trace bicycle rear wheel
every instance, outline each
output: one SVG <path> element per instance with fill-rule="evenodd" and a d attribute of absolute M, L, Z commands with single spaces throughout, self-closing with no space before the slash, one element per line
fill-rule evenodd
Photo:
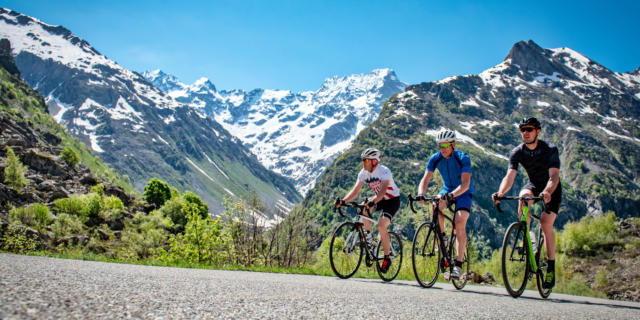
<path fill-rule="evenodd" d="M 387 282 L 391 281 L 396 278 L 401 268 L 402 260 L 402 245 L 401 238 L 394 232 L 389 232 L 390 242 L 390 258 L 392 262 L 389 268 L 385 274 L 381 270 L 382 263 L 384 256 L 384 250 L 382 245 L 379 240 L 376 250 L 376 257 L 377 271 L 381 279 Z"/>
<path fill-rule="evenodd" d="M 526 244 L 523 225 L 519 222 L 515 222 L 509 226 L 505 235 L 502 248 L 502 276 L 505 287 L 510 295 L 515 298 L 519 297 L 523 292 L 527 283 L 530 265 L 527 261 L 528 257 L 528 247 Z"/>
<path fill-rule="evenodd" d="M 451 278 L 453 284 L 456 289 L 461 290 L 466 284 L 468 280 L 467 276 L 469 273 L 470 263 L 469 244 L 470 240 L 468 236 L 464 255 L 463 258 L 463 264 L 461 267 L 461 277 L 458 279 Z M 453 260 L 457 260 L 457 253 L 456 236 L 453 237 L 454 241 L 450 244 L 451 258 Z"/>
<path fill-rule="evenodd" d="M 441 254 L 438 246 L 438 242 L 436 232 L 431 223 L 425 222 L 419 227 L 414 236 L 412 247 L 412 262 L 414 274 L 418 283 L 423 287 L 428 288 L 432 286 L 436 281 L 440 272 L 439 263 Z"/>
<path fill-rule="evenodd" d="M 356 224 L 351 222 L 343 222 L 334 232 L 331 240 L 329 256 L 331 266 L 334 272 L 339 278 L 346 279 L 352 276 L 357 271 L 362 259 L 363 253 L 362 246 L 360 240 L 360 235 L 356 227 Z"/>
<path fill-rule="evenodd" d="M 535 259 L 539 269 L 536 273 L 536 277 L 537 287 L 540 295 L 544 298 L 548 298 L 551 293 L 552 289 L 543 287 L 543 283 L 544 283 L 548 265 L 547 264 L 547 253 L 546 248 L 544 244 L 544 239 L 541 229 L 538 235 L 537 251 L 535 255 Z"/>

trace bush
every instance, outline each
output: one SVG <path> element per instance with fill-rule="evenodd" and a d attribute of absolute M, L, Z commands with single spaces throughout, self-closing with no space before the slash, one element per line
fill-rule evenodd
<path fill-rule="evenodd" d="M 197 213 L 201 215 L 201 217 L 206 218 L 209 216 L 208 211 L 208 205 L 202 201 L 202 199 L 197 195 L 190 191 L 185 191 L 182 196 L 185 202 L 185 205 L 189 204 L 193 204 L 196 206 L 197 212 Z"/>
<path fill-rule="evenodd" d="M 576 222 L 570 222 L 565 225 L 564 231 L 560 234 L 558 247 L 560 251 L 571 255 L 582 254 L 590 254 L 602 249 L 609 249 L 613 246 L 617 245 L 619 241 L 617 236 L 614 234 L 617 226 L 615 213 L 609 211 L 606 215 L 594 218 L 587 216 Z"/>
<path fill-rule="evenodd" d="M 59 156 L 70 166 L 73 167 L 79 162 L 79 157 L 77 153 L 69 146 L 66 146 L 61 152 Z"/>
<path fill-rule="evenodd" d="M 85 201 L 85 197 L 80 195 L 72 195 L 71 197 L 54 200 L 54 211 L 59 214 L 63 213 L 80 217 L 84 222 L 88 217 L 88 212 Z"/>
<path fill-rule="evenodd" d="M 143 197 L 147 202 L 155 204 L 157 208 L 161 207 L 167 200 L 171 199 L 171 190 L 168 184 L 165 182 L 155 178 L 152 178 L 145 187 L 144 193 Z"/>
<path fill-rule="evenodd" d="M 122 244 L 118 251 L 118 256 L 123 259 L 135 261 L 141 258 L 145 258 L 151 256 L 155 251 L 166 243 L 169 234 L 166 230 L 172 227 L 171 221 L 163 216 L 159 211 L 156 210 L 147 215 L 141 212 L 136 213 L 134 217 L 125 222 L 126 227 L 122 232 L 121 240 Z"/>
<path fill-rule="evenodd" d="M 4 170 L 4 182 L 8 185 L 14 189 L 19 190 L 21 189 L 29 183 L 29 180 L 25 178 L 24 174 L 27 170 L 26 166 L 23 165 L 15 154 L 13 150 L 8 146 L 6 148 L 7 152 L 6 165 L 7 165 Z"/>
<path fill-rule="evenodd" d="M 59 239 L 69 235 L 75 235 L 84 233 L 84 225 L 79 216 L 74 215 L 66 213 L 59 213 L 55 222 L 51 226 L 51 230 L 53 233 L 55 239 Z"/>
<path fill-rule="evenodd" d="M 33 227 L 39 230 L 42 230 L 51 223 L 53 219 L 48 207 L 46 205 L 38 203 L 34 203 L 30 205 L 17 208 L 13 208 L 10 212 L 10 219 L 12 223 L 18 223 Z"/>
<path fill-rule="evenodd" d="M 120 198 L 116 196 L 109 196 L 104 198 L 103 199 L 103 204 L 102 209 L 100 215 L 104 220 L 113 220 L 118 219 L 122 217 L 124 212 L 124 206 Z"/>
<path fill-rule="evenodd" d="M 0 238 L 0 249 L 11 252 L 16 253 L 23 253 L 35 250 L 39 244 L 39 240 L 33 235 L 29 236 L 23 226 L 9 225 L 5 231 Z"/>

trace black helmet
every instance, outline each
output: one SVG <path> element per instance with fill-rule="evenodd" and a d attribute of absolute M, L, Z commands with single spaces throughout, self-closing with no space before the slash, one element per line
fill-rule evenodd
<path fill-rule="evenodd" d="M 533 117 L 524 117 L 519 124 L 519 128 L 521 128 L 524 126 L 532 126 L 537 129 L 541 129 L 541 125 L 537 118 Z"/>

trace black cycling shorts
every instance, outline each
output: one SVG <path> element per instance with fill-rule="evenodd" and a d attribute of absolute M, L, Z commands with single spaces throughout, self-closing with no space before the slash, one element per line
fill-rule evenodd
<path fill-rule="evenodd" d="M 560 182 L 553 193 L 552 193 L 550 202 L 546 205 L 547 211 L 545 212 L 549 213 L 554 212 L 552 213 L 558 214 L 559 207 L 561 202 L 562 194 L 562 188 Z M 537 188 L 533 183 L 529 181 L 522 189 L 531 190 L 534 196 L 538 197 L 545 188 Z"/>
<path fill-rule="evenodd" d="M 376 205 L 376 211 L 377 211 L 381 210 L 382 212 L 381 216 L 386 216 L 391 220 L 399 208 L 400 206 L 400 197 L 395 197 L 393 198 L 379 201 Z"/>

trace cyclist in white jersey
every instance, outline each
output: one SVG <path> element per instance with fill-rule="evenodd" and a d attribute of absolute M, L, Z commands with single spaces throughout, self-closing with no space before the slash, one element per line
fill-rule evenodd
<path fill-rule="evenodd" d="M 382 272 L 387 272 L 391 264 L 389 256 L 390 252 L 390 238 L 388 234 L 387 229 L 393 217 L 399 208 L 400 205 L 399 190 L 393 179 L 391 172 L 387 167 L 379 164 L 381 155 L 379 150 L 371 148 L 364 151 L 361 155 L 363 163 L 363 169 L 358 173 L 357 181 L 353 187 L 343 199 L 337 198 L 335 205 L 339 207 L 346 202 L 352 201 L 359 193 L 365 182 L 374 191 L 375 195 L 366 204 L 367 208 L 373 211 L 382 211 L 378 223 L 378 229 L 383 247 L 384 251 L 384 258 L 381 269 Z M 371 225 L 370 221 L 364 220 L 364 226 L 368 237 L 370 235 Z"/>

